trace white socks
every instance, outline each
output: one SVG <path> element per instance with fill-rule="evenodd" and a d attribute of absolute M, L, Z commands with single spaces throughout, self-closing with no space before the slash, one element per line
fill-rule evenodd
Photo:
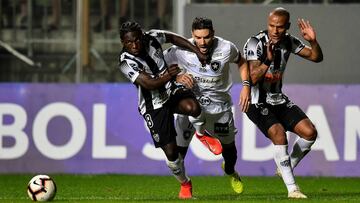
<path fill-rule="evenodd" d="M 203 115 L 203 111 L 201 111 L 200 115 L 197 117 L 188 116 L 189 120 L 194 127 L 196 131 L 196 133 L 200 136 L 202 136 L 204 133 L 205 129 L 204 124 L 205 126 L 205 116 Z"/>
<path fill-rule="evenodd" d="M 288 145 L 273 145 L 274 147 L 274 159 L 276 164 L 280 171 L 282 175 L 282 178 L 287 188 L 288 192 L 291 192 L 297 189 L 291 165 L 287 150 Z"/>
<path fill-rule="evenodd" d="M 189 181 L 191 179 L 186 175 L 183 158 L 179 155 L 178 159 L 174 161 L 172 161 L 166 160 L 167 165 L 170 169 L 175 178 L 181 183 L 184 183 Z"/>
<path fill-rule="evenodd" d="M 314 144 L 315 140 L 308 141 L 300 137 L 298 137 L 294 144 L 293 149 L 290 155 L 291 165 L 293 169 L 297 166 L 297 165 L 302 159 L 310 150 L 312 145 Z"/>

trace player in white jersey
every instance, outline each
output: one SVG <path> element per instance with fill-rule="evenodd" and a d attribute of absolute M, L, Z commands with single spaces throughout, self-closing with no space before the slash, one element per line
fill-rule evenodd
<path fill-rule="evenodd" d="M 274 146 L 274 159 L 276 163 L 279 174 L 282 178 L 288 190 L 288 198 L 307 198 L 300 190 L 296 184 L 293 173 L 293 169 L 310 150 L 317 137 L 317 132 L 315 127 L 308 117 L 299 107 L 289 100 L 287 96 L 282 92 L 282 77 L 286 67 L 286 64 L 291 53 L 295 54 L 313 62 L 319 62 L 323 60 L 323 56 L 321 48 L 316 39 L 316 34 L 309 22 L 302 19 L 298 19 L 298 25 L 303 38 L 310 43 L 310 47 L 305 45 L 297 38 L 286 32 L 290 26 L 290 14 L 285 8 L 276 8 L 268 15 L 268 30 L 261 32 L 255 36 L 248 39 L 244 47 L 244 53 L 249 64 L 252 85 L 251 92 L 252 98 L 250 107 L 246 114 L 272 142 Z M 288 153 L 288 143 L 285 132 L 290 130 L 299 136 L 294 145 L 290 157 Z"/>
<path fill-rule="evenodd" d="M 192 26 L 192 37 L 189 41 L 196 45 L 202 53 L 207 55 L 210 59 L 209 63 L 205 66 L 200 63 L 195 54 L 179 47 L 175 46 L 171 47 L 164 52 L 165 59 L 168 64 L 177 64 L 183 69 L 181 74 L 177 75 L 177 81 L 183 84 L 194 92 L 206 116 L 206 129 L 210 131 L 210 134 L 219 139 L 222 145 L 223 149 L 222 155 L 224 159 L 223 169 L 230 178 L 232 187 L 236 193 L 242 193 L 243 189 L 243 185 L 239 176 L 235 169 L 237 157 L 237 152 L 235 144 L 235 136 L 237 132 L 234 123 L 232 109 L 232 101 L 230 91 L 232 84 L 230 73 L 230 63 L 236 63 L 240 71 L 240 76 L 243 81 L 244 87 L 240 95 L 240 100 L 243 112 L 247 109 L 249 104 L 250 94 L 249 71 L 244 59 L 241 55 L 235 44 L 220 37 L 215 36 L 211 19 L 198 17 L 194 19 Z M 189 122 L 188 117 L 183 115 L 176 116 L 177 143 L 181 150 L 182 155 L 185 156 L 193 134 L 193 127 Z"/>
<path fill-rule="evenodd" d="M 119 69 L 129 80 L 135 84 L 138 89 L 139 103 L 139 109 L 140 113 L 144 118 L 150 131 L 155 147 L 160 147 L 166 155 L 166 162 L 173 174 L 181 184 L 181 188 L 179 194 L 179 198 L 184 199 L 192 198 L 192 185 L 190 179 L 186 174 L 184 164 L 176 143 L 176 133 L 174 125 L 174 113 L 189 115 L 194 120 L 203 124 L 200 105 L 191 91 L 186 89 L 181 85 L 175 83 L 175 77 L 180 71 L 179 66 L 172 66 L 168 67 L 164 60 L 163 52 L 161 44 L 169 42 L 187 49 L 193 51 L 200 60 L 205 63 L 207 57 L 203 54 L 192 44 L 184 38 L 170 32 L 159 30 L 154 30 L 144 33 L 138 23 L 132 22 L 126 22 L 120 26 L 120 38 L 123 45 L 123 49 L 120 54 L 119 61 Z M 208 140 L 215 140 L 219 142 L 217 139 L 203 135 Z"/>

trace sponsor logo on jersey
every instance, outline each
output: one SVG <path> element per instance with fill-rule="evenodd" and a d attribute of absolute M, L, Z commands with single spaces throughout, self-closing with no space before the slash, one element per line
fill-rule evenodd
<path fill-rule="evenodd" d="M 133 77 L 135 73 L 131 71 L 131 72 L 128 73 L 128 77 L 131 78 Z"/>
<path fill-rule="evenodd" d="M 213 58 L 218 57 L 220 57 L 224 55 L 221 53 L 215 53 L 212 55 Z"/>
<path fill-rule="evenodd" d="M 212 61 L 210 65 L 211 69 L 215 72 L 218 72 L 220 68 L 220 62 L 216 61 Z"/>
<path fill-rule="evenodd" d="M 254 56 L 254 52 L 252 50 L 248 50 L 247 52 L 247 56 Z"/>

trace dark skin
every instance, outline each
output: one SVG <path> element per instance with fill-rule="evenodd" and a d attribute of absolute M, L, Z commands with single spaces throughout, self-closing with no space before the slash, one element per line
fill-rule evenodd
<path fill-rule="evenodd" d="M 143 88 L 150 90 L 154 90 L 160 88 L 169 81 L 177 76 L 180 72 L 180 68 L 175 64 L 168 67 L 166 71 L 157 77 L 151 77 L 147 72 L 141 72 L 135 81 L 135 83 L 139 85 Z M 144 54 L 145 48 L 143 42 L 143 33 L 138 31 L 139 32 L 129 32 L 125 34 L 121 40 L 125 50 L 131 54 L 137 56 L 141 56 L 141 54 Z M 199 116 L 201 112 L 201 108 L 199 104 L 196 99 L 192 98 L 186 98 L 179 101 L 173 108 L 174 113 L 182 114 L 191 116 L 195 117 Z M 205 64 L 207 60 L 207 56 L 203 54 L 193 45 L 186 39 L 173 33 L 167 32 L 165 34 L 166 38 L 166 42 L 168 42 L 183 48 L 185 48 L 196 53 L 200 61 Z M 171 142 L 161 147 L 169 161 L 175 161 L 178 157 L 178 150 L 176 142 Z"/>
<path fill-rule="evenodd" d="M 287 31 L 286 24 L 289 23 L 289 18 L 275 10 L 269 14 L 268 21 L 268 31 L 269 41 L 266 48 L 267 50 L 267 59 L 273 62 L 274 58 L 273 48 L 275 44 L 281 42 L 285 35 Z M 308 21 L 306 21 L 303 19 L 298 19 L 297 23 L 302 36 L 305 40 L 309 42 L 310 46 L 306 46 L 297 54 L 303 58 L 317 63 L 323 61 L 323 54 L 319 44 L 316 39 L 316 35 L 315 31 Z M 297 123 L 292 131 L 298 135 L 302 138 L 306 140 L 315 140 L 317 136 L 317 131 L 315 127 L 312 122 L 308 119 L 304 119 Z M 276 123 L 268 129 L 268 135 L 270 140 L 276 145 L 283 145 L 287 144 L 287 141 L 284 127 L 280 123 Z M 249 61 L 250 75 L 253 85 L 263 78 L 269 67 L 257 59 L 253 61 Z"/>

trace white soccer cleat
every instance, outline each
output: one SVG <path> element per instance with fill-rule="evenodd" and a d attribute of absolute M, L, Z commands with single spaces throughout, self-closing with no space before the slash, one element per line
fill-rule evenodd
<path fill-rule="evenodd" d="M 296 187 L 298 188 L 293 191 L 288 193 L 288 198 L 299 199 L 305 199 L 308 197 L 302 193 L 298 187 Z"/>

